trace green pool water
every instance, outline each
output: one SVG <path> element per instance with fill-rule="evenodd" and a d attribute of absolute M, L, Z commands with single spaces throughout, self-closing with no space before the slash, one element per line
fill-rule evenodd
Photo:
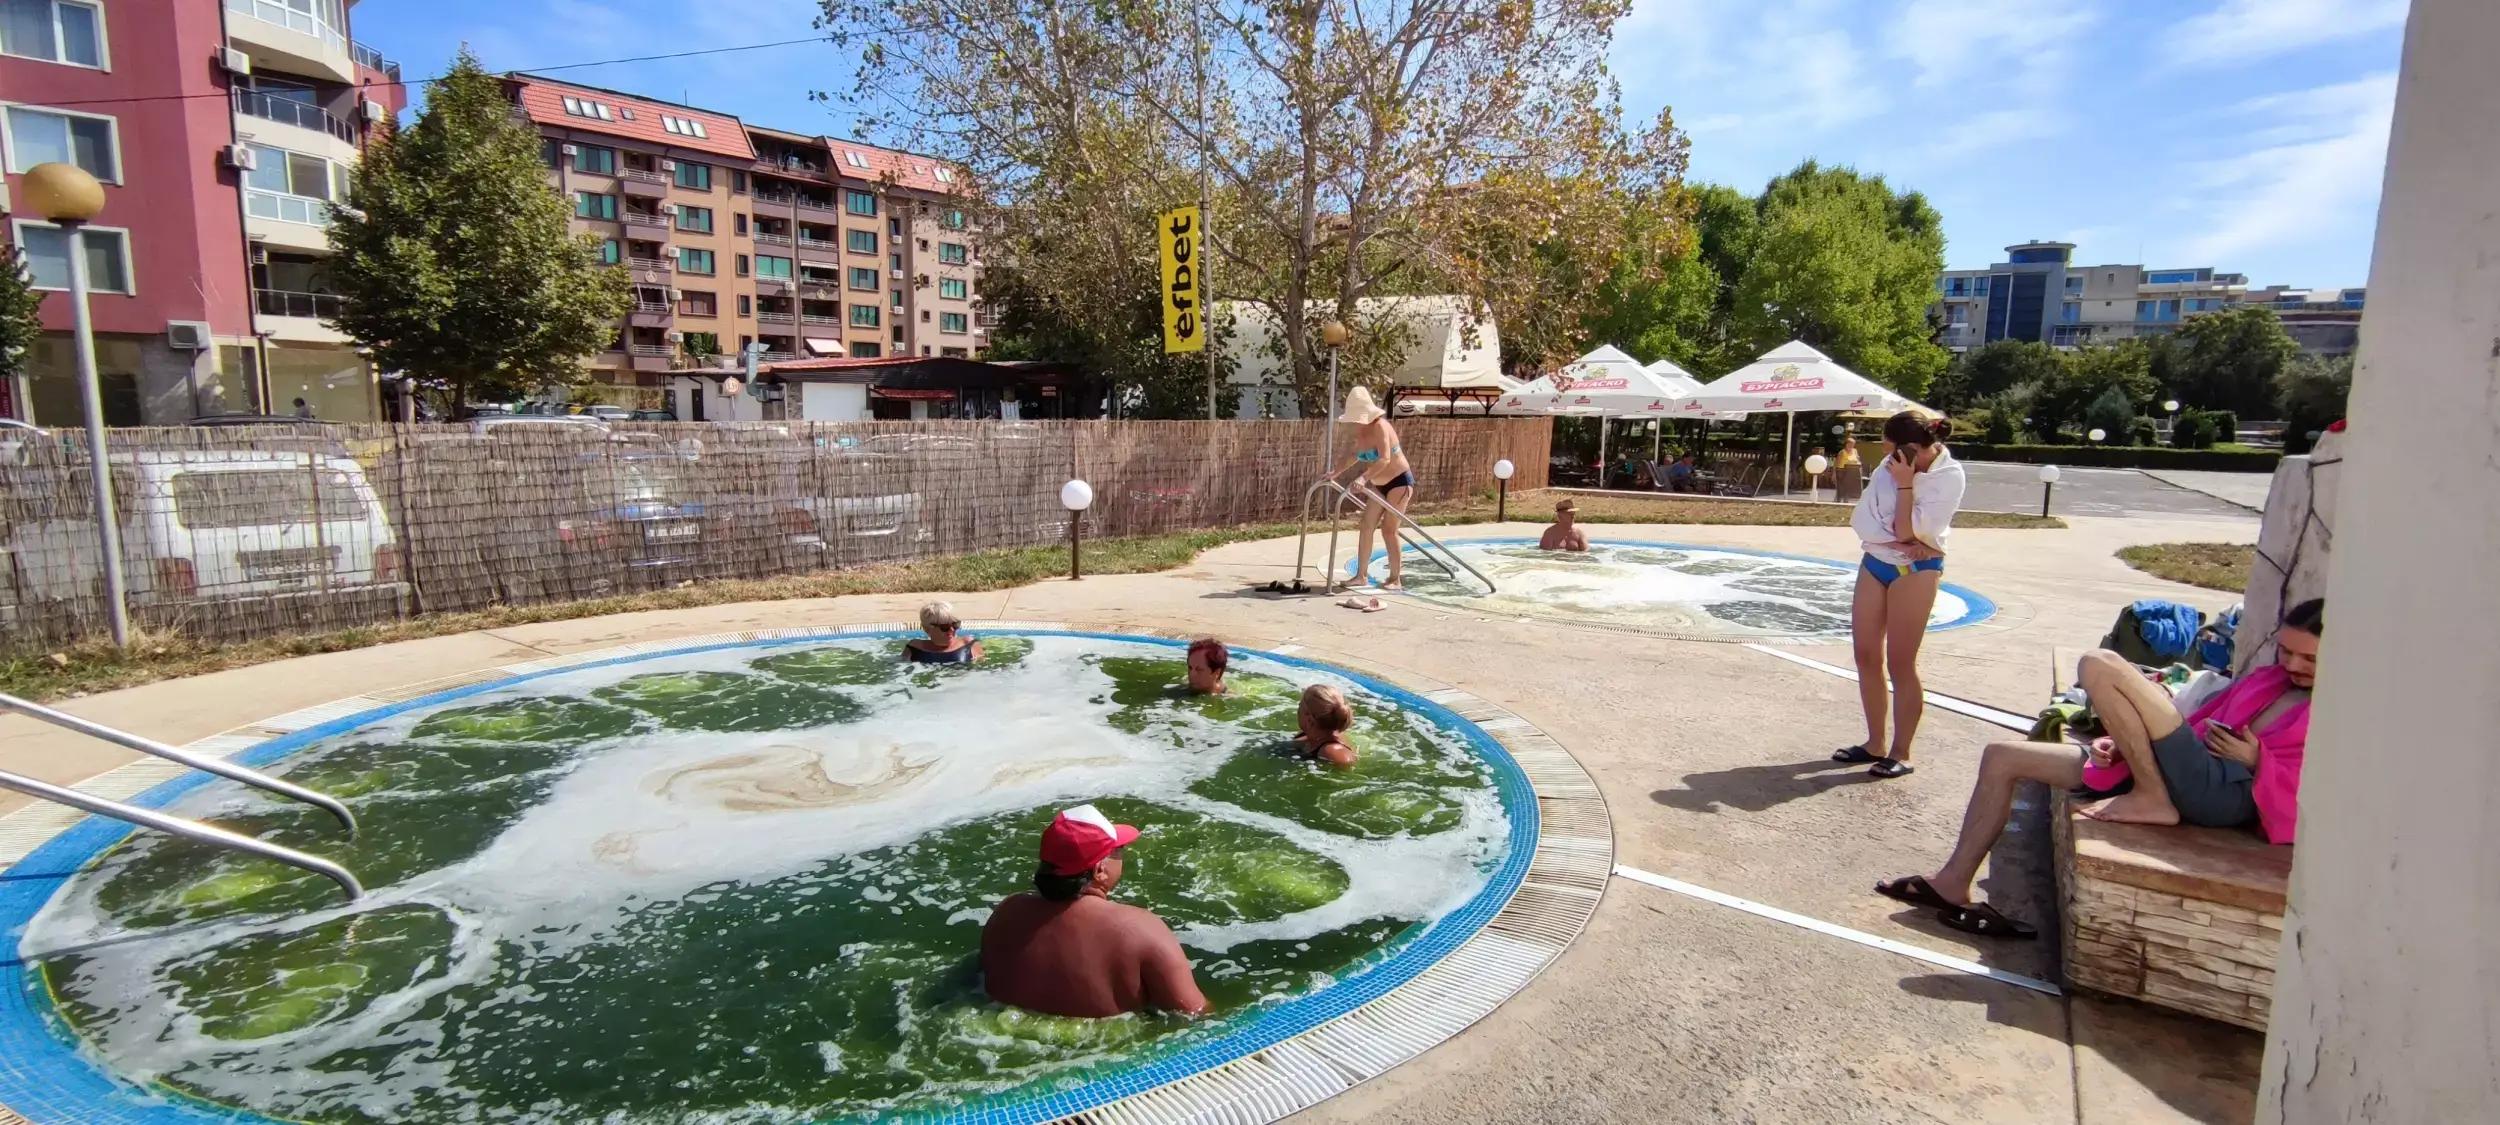
<path fill-rule="evenodd" d="M 1021 1087 L 1049 1088 L 1216 1035 L 1270 1004 L 1326 986 L 1475 893 L 1509 831 L 1489 776 L 1458 734 L 1323 672 L 1255 659 L 1237 659 L 1227 696 L 1185 697 L 1177 648 L 1096 638 L 996 636 L 971 668 L 901 666 L 889 640 L 708 652 L 574 672 L 392 719 L 307 747 L 274 771 L 350 802 L 364 827 L 350 843 L 319 812 L 220 785 L 189 795 L 174 808 L 344 862 L 373 890 L 351 907 L 313 875 L 161 836 L 134 835 L 68 883 L 23 939 L 67 1026 L 112 1071 L 138 1085 L 291 1121 L 783 1122 L 960 1106 Z M 1006 1010 L 983 999 L 973 953 L 990 904 L 1030 883 L 1038 832 L 1058 807 L 1087 800 L 1143 830 L 1117 897 L 1159 911 L 1187 945 L 1217 1017 L 1070 1021 Z M 1327 772 L 1282 753 L 1302 685 L 1326 680 L 1356 704 L 1357 769 Z"/>

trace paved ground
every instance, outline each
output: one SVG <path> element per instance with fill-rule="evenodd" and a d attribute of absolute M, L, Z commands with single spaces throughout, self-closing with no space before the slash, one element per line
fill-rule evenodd
<path fill-rule="evenodd" d="M 2263 474 L 2207 473 L 2165 473 L 2158 476 L 2179 478 L 2176 483 L 2137 470 L 2061 467 L 2061 479 L 2050 498 L 2052 514 L 2061 516 L 2209 520 L 2255 520 L 2271 477 Z M 1964 461 L 1969 486 L 1963 507 L 1969 510 L 2039 513 L 2043 494 L 2036 465 Z M 1795 500 L 1808 498 L 1803 477 L 1793 482 Z M 1818 498 L 1828 500 L 1834 495 L 1827 478 Z M 1777 492 L 1778 481 L 1773 480 L 1767 494 Z"/>
<path fill-rule="evenodd" d="M 2247 1121 L 2262 1042 L 2252 1033 L 2130 1005 L 2041 995 L 1624 880 L 1615 881 L 1586 933 L 1546 975 L 1475 1028 L 1386 1076 L 1302 1115 L 1312 1122 L 2001 1121 Z M 1878 878 L 1930 868 L 1951 839 L 1978 747 L 2002 732 L 1954 715 L 1930 712 L 1913 778 L 1877 783 L 1824 757 L 1860 732 L 1852 684 L 1736 645 L 1666 640 L 1401 603 L 1375 616 L 1252 592 L 1292 568 L 1289 540 L 1227 546 L 1170 575 L 1097 578 L 952 598 L 965 616 L 1205 629 L 1256 644 L 1296 643 L 1321 659 L 1419 674 L 1466 687 L 1541 726 L 1589 767 L 1613 812 L 1618 862 L 2027 975 L 2054 978 L 2053 943 L 1981 945 L 1868 892 Z M 345 694 L 551 654 L 730 630 L 902 619 L 924 597 L 862 597 L 715 607 L 516 627 L 282 662 L 77 700 L 67 708 L 177 743 Z M 1962 531 L 1949 577 L 1999 600 L 1994 621 L 1931 637 L 1923 663 L 1931 688 L 2027 711 L 2038 701 L 2056 654 L 2090 644 L 2126 600 L 2154 594 L 2215 606 L 2230 598 L 2141 576 L 2111 556 L 2131 542 L 2251 539 L 2253 520 L 2192 521 L 2174 513 L 2163 519 L 2080 519 L 2067 531 Z M 1848 559 L 1857 550 L 1844 529 L 1608 526 L 1603 536 L 1753 547 Z M 14 718 L 0 720 L 0 766 L 74 780 L 123 759 Z M 2001 849 L 1983 886 L 2019 914 L 2046 920 L 2037 809 Z M 1530 534 L 1529 524 L 1470 528 L 1468 535 Z M 1845 665 L 1843 645 L 1797 650 Z"/>
<path fill-rule="evenodd" d="M 2273 479 L 2272 473 L 2219 472 L 2180 470 L 2144 470 L 2145 475 L 2167 484 L 2189 489 L 2255 511 L 2262 511 Z"/>

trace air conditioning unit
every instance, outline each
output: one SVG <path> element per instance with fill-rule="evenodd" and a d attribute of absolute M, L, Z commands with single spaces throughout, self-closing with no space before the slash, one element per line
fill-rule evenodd
<path fill-rule="evenodd" d="M 211 327 L 207 322 L 187 321 L 168 321 L 166 328 L 166 334 L 169 345 L 180 350 L 203 351 L 213 346 L 211 338 Z"/>
<path fill-rule="evenodd" d="M 234 144 L 223 147 L 220 151 L 223 163 L 230 167 L 246 171 L 257 170 L 258 162 L 256 151 L 247 144 Z"/>
<path fill-rule="evenodd" d="M 673 344 L 681 342 L 683 338 L 683 331 L 675 330 L 666 332 L 665 337 L 668 342 Z"/>
<path fill-rule="evenodd" d="M 250 57 L 244 50 L 225 46 L 217 51 L 214 60 L 222 69 L 235 76 L 249 76 L 253 72 Z"/>
<path fill-rule="evenodd" d="M 673 246 L 669 246 L 662 249 L 664 256 L 672 260 L 677 259 L 680 255 L 680 248 Z"/>
<path fill-rule="evenodd" d="M 569 158 L 579 156 L 579 151 L 578 146 L 570 143 L 566 143 L 561 146 L 561 151 L 562 155 Z"/>
<path fill-rule="evenodd" d="M 365 100 L 361 102 L 363 117 L 368 124 L 379 124 L 386 120 L 389 116 L 388 108 L 381 102 L 370 100 Z"/>
<path fill-rule="evenodd" d="M 682 293 L 680 289 L 672 287 L 668 289 L 668 296 L 671 301 L 677 301 L 682 299 Z"/>
<path fill-rule="evenodd" d="M 677 162 L 670 159 L 664 159 L 660 161 L 659 167 L 661 172 L 673 174 L 677 169 Z"/>

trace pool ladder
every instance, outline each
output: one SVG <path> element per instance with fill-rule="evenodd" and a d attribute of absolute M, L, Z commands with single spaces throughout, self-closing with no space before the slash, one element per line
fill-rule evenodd
<path fill-rule="evenodd" d="M 363 897 L 363 889 L 353 874 L 339 864 L 208 824 L 97 796 L 0 769 L 0 787 L 201 843 L 249 854 L 318 874 L 335 882 L 352 900 Z M 353 814 L 344 804 L 319 792 L 216 758 L 205 756 L 59 711 L 0 692 L 0 711 L 16 712 L 45 723 L 319 807 L 336 818 L 351 838 L 358 828 Z"/>
<path fill-rule="evenodd" d="M 1329 533 L 1326 561 L 1321 571 L 1320 592 L 1328 591 L 1336 580 L 1337 543 L 1343 512 L 1349 503 L 1367 507 L 1375 502 L 1386 504 L 1385 498 L 1362 481 L 1350 488 L 1332 477 L 1317 481 L 1306 491 L 1300 515 L 1296 562 L 1290 587 L 1280 581 L 1268 585 L 1275 592 L 1308 593 L 1311 588 L 1303 581 L 1314 504 L 1325 491 L 1334 490 L 1329 499 Z M 1400 543 L 1436 565 L 1455 580 L 1460 568 L 1484 586 L 1488 595 L 1497 591 L 1494 583 L 1403 512 L 1392 509 L 1403 526 L 1399 530 Z M 1370 560 L 1355 560 L 1355 572 L 1358 576 Z"/>

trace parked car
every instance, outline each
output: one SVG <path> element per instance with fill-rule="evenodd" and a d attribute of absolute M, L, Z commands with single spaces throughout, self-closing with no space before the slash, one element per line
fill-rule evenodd
<path fill-rule="evenodd" d="M 583 408 L 580 412 L 580 416 L 592 417 L 605 422 L 613 422 L 634 420 L 637 412 L 624 407 L 606 404 L 598 404 Z"/>
<path fill-rule="evenodd" d="M 47 431 L 26 422 L 8 418 L 0 418 L 0 464 L 16 464 L 29 444 L 45 440 L 50 437 Z"/>
<path fill-rule="evenodd" d="M 555 533 L 577 587 L 598 591 L 619 587 L 648 589 L 697 577 L 706 540 L 705 505 L 690 498 L 682 461 L 669 454 L 634 453 L 587 458 L 579 470 L 587 505 L 581 514 L 558 519 Z"/>

